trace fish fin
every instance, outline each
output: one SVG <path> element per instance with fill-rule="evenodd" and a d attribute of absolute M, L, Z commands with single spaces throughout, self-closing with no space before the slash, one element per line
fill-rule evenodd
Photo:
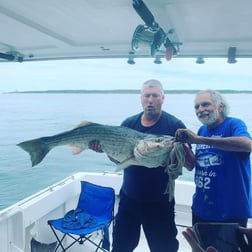
<path fill-rule="evenodd" d="M 82 121 L 80 124 L 75 127 L 75 128 L 82 127 L 92 124 L 94 124 L 92 122 L 88 121 Z"/>
<path fill-rule="evenodd" d="M 115 171 L 116 172 L 118 172 L 126 168 L 131 165 L 138 165 L 138 163 L 135 158 L 131 158 L 129 159 L 128 159 L 124 161 L 117 165 L 117 167 Z"/>
<path fill-rule="evenodd" d="M 30 140 L 22 142 L 18 144 L 17 145 L 27 152 L 29 153 L 32 164 L 32 167 L 40 163 L 51 149 L 43 140 L 43 138 L 38 138 L 36 139 Z"/>
<path fill-rule="evenodd" d="M 76 155 L 80 153 L 86 149 L 86 148 L 79 147 L 77 146 L 73 146 L 71 145 L 70 147 L 72 151 L 72 154 Z"/>

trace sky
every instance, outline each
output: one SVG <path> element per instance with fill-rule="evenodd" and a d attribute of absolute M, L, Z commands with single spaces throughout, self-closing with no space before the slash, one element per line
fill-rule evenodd
<path fill-rule="evenodd" d="M 1 82 L 0 89 L 0 93 L 18 91 L 35 91 L 58 90 L 99 90 L 122 89 L 134 89 L 139 90 L 143 82 L 149 79 L 157 79 L 162 82 L 165 90 L 179 90 L 184 89 L 188 90 L 195 89 L 204 89 L 208 88 L 221 90 L 225 89 L 240 90 L 252 90 L 252 73 L 251 69 L 252 63 L 252 59 L 238 59 L 237 64 L 228 64 L 225 59 L 206 59 L 204 64 L 195 64 L 195 59 L 183 59 L 175 58 L 170 61 L 162 60 L 162 64 L 153 64 L 153 58 L 147 59 L 135 59 L 136 64 L 132 65 L 127 64 L 127 59 L 104 59 L 62 60 L 34 62 L 25 62 L 21 63 L 15 62 L 0 62 L 0 68 Z"/>

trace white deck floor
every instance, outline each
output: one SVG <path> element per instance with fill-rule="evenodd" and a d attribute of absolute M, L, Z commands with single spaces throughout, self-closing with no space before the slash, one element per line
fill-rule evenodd
<path fill-rule="evenodd" d="M 187 207 L 185 210 L 183 206 L 176 206 L 176 221 L 178 230 L 178 234 L 177 238 L 179 241 L 179 252 L 191 252 L 191 249 L 182 234 L 182 231 L 186 228 L 179 225 L 191 226 L 190 220 L 191 220 L 190 214 Z M 88 252 L 95 251 L 95 246 L 89 243 L 81 245 L 80 246 L 77 242 L 73 247 L 68 250 L 70 252 L 78 252 L 83 251 Z M 150 251 L 147 244 L 145 237 L 143 232 L 142 232 L 140 240 L 138 246 L 134 251 L 135 252 L 146 252 Z M 58 252 L 61 251 L 60 248 L 56 251 Z M 112 230 L 110 230 L 110 235 L 112 234 Z M 99 238 L 99 234 L 97 234 L 98 236 Z"/>
<path fill-rule="evenodd" d="M 72 252 L 78 252 L 82 251 L 89 252 L 93 252 L 95 251 L 95 247 L 93 245 L 89 244 L 82 244 L 84 245 L 75 244 L 74 246 L 67 251 Z M 181 233 L 184 228 L 178 227 L 178 238 L 180 243 L 179 252 L 191 252 L 191 249 L 188 244 L 185 240 Z M 136 252 L 146 252 L 150 251 L 149 249 L 143 233 L 142 233 L 140 241 L 138 247 L 133 251 Z M 57 251 L 61 251 L 59 248 Z M 99 251 L 101 251 L 100 249 Z"/>

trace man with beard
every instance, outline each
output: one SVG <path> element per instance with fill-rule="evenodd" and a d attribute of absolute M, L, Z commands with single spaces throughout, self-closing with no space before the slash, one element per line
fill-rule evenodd
<path fill-rule="evenodd" d="M 228 105 L 220 93 L 212 90 L 204 90 L 196 94 L 194 107 L 196 115 L 203 125 L 198 129 L 198 135 L 187 129 L 178 129 L 175 135 L 177 140 L 191 144 L 196 144 L 195 155 L 196 159 L 195 166 L 195 178 L 196 190 L 193 196 L 192 211 L 192 224 L 200 222 L 234 222 L 238 223 L 242 226 L 246 227 L 248 218 L 252 217 L 251 202 L 251 177 L 250 154 L 252 147 L 251 137 L 244 122 L 240 119 L 228 116 Z"/>

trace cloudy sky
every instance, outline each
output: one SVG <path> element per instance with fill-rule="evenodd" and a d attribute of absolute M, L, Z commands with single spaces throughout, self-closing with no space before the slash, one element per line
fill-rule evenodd
<path fill-rule="evenodd" d="M 238 63 L 234 64 L 228 64 L 225 59 L 207 59 L 205 64 L 200 65 L 195 63 L 195 59 L 177 59 L 175 58 L 170 61 L 163 60 L 163 64 L 154 64 L 152 59 L 136 59 L 136 65 L 131 65 L 127 64 L 125 59 L 89 60 L 75 60 L 53 61 L 41 62 L 5 63 L 0 63 L 0 69 L 1 79 L 0 92 L 51 90 L 91 90 L 96 89 L 100 90 L 107 89 L 139 89 L 142 83 L 148 79 L 158 79 L 163 83 L 165 90 L 184 89 L 203 89 L 207 88 L 218 89 L 252 90 L 252 73 L 251 69 L 252 63 L 252 59 L 238 59 Z"/>

